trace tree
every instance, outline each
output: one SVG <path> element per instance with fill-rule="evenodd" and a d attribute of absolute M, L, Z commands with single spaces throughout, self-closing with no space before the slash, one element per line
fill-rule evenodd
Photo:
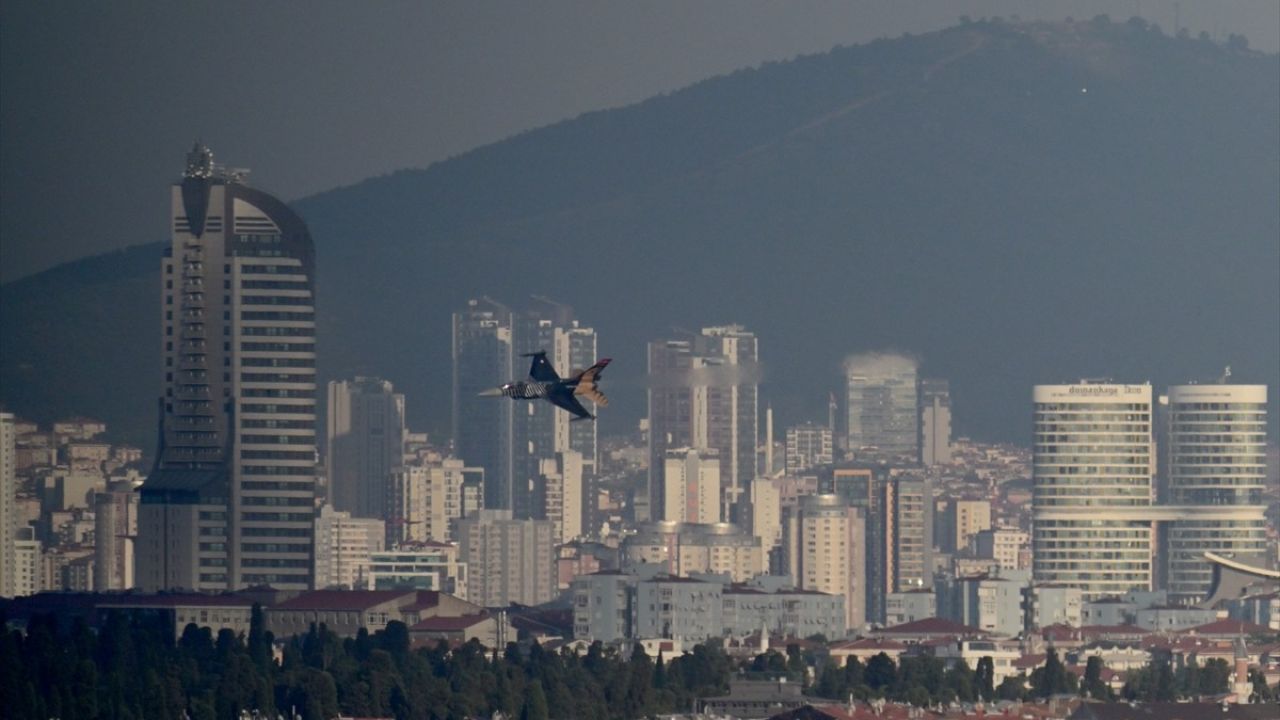
<path fill-rule="evenodd" d="M 882 692 L 894 685 L 897 679 L 897 669 L 892 659 L 890 659 L 886 653 L 882 652 L 869 659 L 864 674 L 866 684 L 873 690 Z"/>
<path fill-rule="evenodd" d="M 1102 679 L 1102 672 L 1104 664 L 1100 656 L 1094 655 L 1089 657 L 1086 665 L 1083 682 L 1080 689 L 1082 695 L 1097 700 L 1110 700 L 1112 696 L 1111 689 Z"/>
<path fill-rule="evenodd" d="M 1218 695 L 1226 693 L 1229 687 L 1231 675 L 1231 668 L 1227 661 L 1221 658 L 1214 658 L 1209 660 L 1201 671 L 1199 681 L 1199 694 L 1207 696 Z"/>
<path fill-rule="evenodd" d="M 521 714 L 521 720 L 549 720 L 550 716 L 544 691 L 541 682 L 535 680 L 529 687 L 528 695 Z"/>
<path fill-rule="evenodd" d="M 1019 701 L 1024 699 L 1027 695 L 1026 685 L 1028 680 L 1024 674 L 1006 676 L 996 689 L 996 697 L 1001 700 Z"/>
<path fill-rule="evenodd" d="M 986 701 L 990 701 L 995 698 L 994 675 L 994 662 L 992 656 L 983 656 L 979 661 L 976 669 L 974 682 L 976 691 L 981 698 Z"/>
<path fill-rule="evenodd" d="M 1267 683 L 1265 676 L 1258 670 L 1254 669 L 1249 671 L 1249 679 L 1252 685 L 1252 690 L 1250 698 L 1250 703 L 1265 703 L 1273 701 L 1273 694 Z"/>
<path fill-rule="evenodd" d="M 1072 692 L 1075 686 L 1075 678 L 1068 673 L 1058 657 L 1055 648 L 1049 648 L 1044 666 L 1035 670 L 1031 676 L 1031 695 L 1038 698 L 1046 698 L 1059 694 Z"/>

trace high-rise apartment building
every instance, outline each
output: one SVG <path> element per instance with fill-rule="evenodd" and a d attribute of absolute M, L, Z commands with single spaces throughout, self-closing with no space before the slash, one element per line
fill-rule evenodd
<path fill-rule="evenodd" d="M 16 547 L 16 513 L 15 509 L 16 485 L 16 417 L 10 413 L 0 413 L 0 597 L 10 598 L 15 596 Z"/>
<path fill-rule="evenodd" d="M 672 522 L 713 523 L 722 522 L 721 494 L 722 479 L 720 458 L 714 450 L 698 450 L 690 448 L 674 448 L 667 451 L 664 458 L 662 474 L 664 491 L 662 520 Z"/>
<path fill-rule="evenodd" d="M 1170 595 L 1184 601 L 1204 600 L 1212 584 L 1212 567 L 1203 555 L 1206 551 L 1264 566 L 1267 547 L 1265 514 L 1267 473 L 1266 442 L 1267 386 L 1260 385 L 1201 384 L 1169 387 L 1167 398 L 1166 472 L 1169 503 L 1180 508 L 1179 518 L 1172 521 L 1167 531 L 1167 582 Z"/>
<path fill-rule="evenodd" d="M 766 555 L 782 542 L 782 499 L 778 481 L 774 478 L 757 478 L 751 482 L 750 497 L 751 502 L 750 525 L 751 533 L 760 540 Z"/>
<path fill-rule="evenodd" d="M 453 314 L 452 332 L 453 383 L 452 424 L 456 455 L 468 465 L 484 470 L 484 506 L 490 509 L 513 509 L 513 414 L 518 406 L 511 401 L 477 397 L 479 393 L 510 381 L 514 376 L 512 314 L 508 308 L 488 298 L 469 300 L 466 308 Z"/>
<path fill-rule="evenodd" d="M 758 345 L 756 337 L 739 325 L 704 328 L 699 334 L 686 333 L 677 338 L 648 343 L 649 450 L 650 454 L 649 483 L 650 517 L 663 518 L 669 516 L 664 506 L 667 494 L 662 484 L 667 449 L 687 447 L 716 450 L 720 461 L 723 516 L 730 520 L 739 520 L 738 501 L 744 501 L 750 481 L 755 478 L 757 465 L 758 423 L 757 417 Z"/>
<path fill-rule="evenodd" d="M 94 517 L 95 521 L 94 542 L 95 553 L 93 586 L 96 591 L 121 590 L 133 589 L 135 582 L 135 568 L 134 545 L 138 531 L 139 495 L 134 490 L 132 481 L 126 479 L 110 482 L 105 491 L 97 493 L 94 498 Z"/>
<path fill-rule="evenodd" d="M 528 605 L 537 605 L 551 601 L 557 593 L 552 536 L 553 528 L 551 521 L 512 519 L 510 510 L 496 510 L 484 509 L 457 522 L 457 535 L 460 552 L 460 561 L 468 566 L 468 601 L 486 607 L 506 607 L 512 602 Z"/>
<path fill-rule="evenodd" d="M 784 570 L 791 575 L 800 589 L 842 596 L 844 601 L 846 628 L 852 631 L 862 627 L 867 620 L 865 603 L 866 529 L 861 511 L 848 505 L 842 497 L 832 494 L 802 496 L 798 506 L 790 508 L 784 520 Z"/>
<path fill-rule="evenodd" d="M 810 423 L 787 428 L 786 437 L 785 469 L 788 476 L 792 476 L 816 466 L 830 465 L 834 459 L 833 433 L 829 427 Z"/>
<path fill-rule="evenodd" d="M 1085 382 L 1074 385 L 1043 385 L 1034 387 L 1033 506 L 1033 565 L 1035 581 L 1081 588 L 1086 601 L 1135 589 L 1146 590 L 1152 588 L 1152 521 L 1154 457 L 1152 433 L 1152 395 L 1151 386 Z"/>
<path fill-rule="evenodd" d="M 847 447 L 857 460 L 883 460 L 896 463 L 915 463 L 919 460 L 917 362 L 913 357 L 892 353 L 875 353 L 850 356 L 845 363 L 847 414 Z"/>
<path fill-rule="evenodd" d="M 171 242 L 161 263 L 162 352 L 163 382 L 159 406 L 161 435 L 157 462 L 142 488 L 136 556 L 138 586 L 147 591 L 174 588 L 215 591 L 267 584 L 282 590 L 309 590 L 313 579 L 313 539 L 316 489 L 315 260 L 311 238 L 303 221 L 280 200 L 243 184 L 243 173 L 220 170 L 208 149 L 198 144 L 188 156 L 185 174 L 171 189 Z"/>
<path fill-rule="evenodd" d="M 920 412 L 920 463 L 926 467 L 949 463 L 951 459 L 951 401 L 948 381 L 943 379 L 921 379 L 919 390 Z"/>
<path fill-rule="evenodd" d="M 378 519 L 387 517 L 386 501 L 390 471 L 401 464 L 406 433 L 404 395 L 395 392 L 392 383 L 378 378 L 358 377 L 353 380 L 331 381 L 328 386 L 326 466 L 329 480 L 329 501 L 335 510 L 351 513 L 353 517 Z"/>
<path fill-rule="evenodd" d="M 380 519 L 353 517 L 349 512 L 334 510 L 329 504 L 321 507 L 316 520 L 316 555 L 315 584 L 317 589 L 339 588 L 362 589 L 369 587 L 370 564 L 372 554 L 384 548 L 385 528 L 384 521 Z"/>
<path fill-rule="evenodd" d="M 697 523 L 655 522 L 640 524 L 635 533 L 624 539 L 621 554 L 624 568 L 644 564 L 661 565 L 669 575 L 687 576 L 693 573 L 727 574 L 733 582 L 745 582 L 767 571 L 767 559 L 760 539 L 730 523 L 701 524 Z"/>
<path fill-rule="evenodd" d="M 969 547 L 970 539 L 976 534 L 991 527 L 991 504 L 989 500 L 957 498 L 947 501 L 940 524 L 944 537 L 938 538 L 938 545 L 944 552 L 953 552 L 962 551 Z"/>
<path fill-rule="evenodd" d="M 541 518 L 552 522 L 554 527 L 553 538 L 557 545 L 567 543 L 581 536 L 583 532 L 583 487 L 584 463 L 582 455 L 574 451 L 556 452 L 554 457 L 542 460 L 540 488 L 542 505 Z"/>

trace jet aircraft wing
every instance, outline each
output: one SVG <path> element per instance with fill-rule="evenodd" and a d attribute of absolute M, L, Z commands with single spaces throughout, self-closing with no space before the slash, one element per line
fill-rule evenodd
<path fill-rule="evenodd" d="M 546 357 L 546 351 L 536 351 L 538 352 L 524 354 L 523 357 L 533 357 L 529 375 L 531 379 L 538 382 L 560 382 L 560 377 Z"/>
<path fill-rule="evenodd" d="M 555 405 L 567 411 L 576 416 L 575 420 L 588 419 L 595 419 L 575 397 L 572 390 L 564 386 L 556 386 L 547 394 L 546 399 Z"/>

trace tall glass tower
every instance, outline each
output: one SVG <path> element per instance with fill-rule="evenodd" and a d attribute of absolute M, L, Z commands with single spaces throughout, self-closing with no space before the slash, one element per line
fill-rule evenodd
<path fill-rule="evenodd" d="M 880 460 L 913 464 L 919 460 L 917 369 L 918 362 L 910 356 L 892 353 L 872 353 L 852 356 L 845 361 L 847 412 L 847 446 L 857 460 Z"/>
<path fill-rule="evenodd" d="M 268 584 L 279 589 L 310 589 L 313 571 L 313 530 L 316 478 L 315 265 L 312 241 L 304 222 L 280 200 L 243 184 L 243 172 L 216 167 L 210 149 L 198 143 L 188 155 L 185 173 L 171 189 L 171 242 L 162 261 L 161 313 L 163 381 L 159 403 L 160 441 L 157 463 L 141 490 L 136 557 L 138 586 L 149 591 L 178 588 L 214 591 Z"/>
<path fill-rule="evenodd" d="M 453 314 L 452 337 L 453 381 L 452 426 L 456 455 L 469 466 L 482 468 L 484 472 L 483 503 L 485 508 L 510 510 L 514 508 L 513 487 L 513 415 L 515 403 L 477 397 L 481 392 L 501 385 L 513 379 L 513 315 L 507 307 L 489 298 L 470 299 L 465 309 Z"/>
<path fill-rule="evenodd" d="M 1180 516 L 1168 527 L 1167 565 L 1169 593 L 1176 599 L 1193 602 L 1204 599 L 1211 587 L 1212 569 L 1204 557 L 1205 551 L 1263 566 L 1267 548 L 1265 515 L 1267 386 L 1261 385 L 1206 384 L 1169 387 L 1167 414 L 1167 473 L 1170 503 L 1181 508 Z"/>

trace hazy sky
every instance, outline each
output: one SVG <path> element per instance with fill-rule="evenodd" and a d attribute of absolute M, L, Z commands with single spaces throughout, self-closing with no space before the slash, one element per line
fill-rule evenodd
<path fill-rule="evenodd" d="M 1244 33 L 1253 48 L 1275 53 L 1280 46 L 1280 3 L 1275 0 L 993 0 L 841 2 L 403 2 L 62 2 L 7 0 L 0 6 L 0 280 L 11 280 L 64 261 L 124 246 L 166 239 L 167 186 L 181 169 L 183 154 L 195 138 L 204 138 L 221 162 L 252 168 L 251 183 L 289 200 L 405 167 L 422 167 L 453 154 L 590 110 L 623 105 L 734 69 L 908 32 L 926 32 L 954 24 L 960 15 L 1059 19 L 1106 13 L 1119 20 L 1138 13 L 1172 33 L 1176 17 L 1193 32 Z"/>

